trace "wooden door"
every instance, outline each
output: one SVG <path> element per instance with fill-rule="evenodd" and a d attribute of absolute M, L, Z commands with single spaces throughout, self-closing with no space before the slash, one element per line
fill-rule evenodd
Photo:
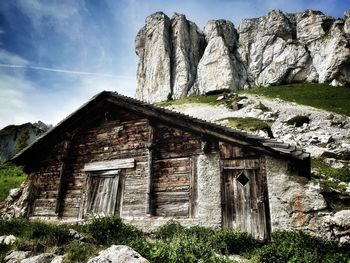
<path fill-rule="evenodd" d="M 85 215 L 90 214 L 103 216 L 112 215 L 119 213 L 120 198 L 121 194 L 120 175 L 120 171 L 114 171 L 110 172 L 106 172 L 102 173 L 97 172 L 91 173 L 89 175 L 87 187 L 87 199 L 85 207 Z"/>
<path fill-rule="evenodd" d="M 255 159 L 251 160 L 224 160 L 223 181 L 224 183 L 223 192 L 224 205 L 223 210 L 223 223 L 224 227 L 232 228 L 236 228 L 242 231 L 250 233 L 258 240 L 266 240 L 269 234 L 268 219 L 268 205 L 266 179 L 265 171 L 261 167 L 259 159 Z"/>

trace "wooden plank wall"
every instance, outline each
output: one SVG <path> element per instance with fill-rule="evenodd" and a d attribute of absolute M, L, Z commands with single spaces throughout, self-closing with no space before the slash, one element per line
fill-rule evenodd
<path fill-rule="evenodd" d="M 57 216 L 64 218 L 77 218 L 82 204 L 82 194 L 85 190 L 86 180 L 86 174 L 83 170 L 85 163 L 126 158 L 134 158 L 136 163 L 136 168 L 126 169 L 123 173 L 124 195 L 122 216 L 144 216 L 147 202 L 146 194 L 147 188 L 148 162 L 148 151 L 147 147 L 149 136 L 149 127 L 148 120 L 119 109 L 114 109 L 107 114 L 109 114 L 109 118 L 97 123 L 92 124 L 78 133 L 71 142 L 71 146 L 65 168 L 63 184 L 62 200 L 59 213 L 55 213 L 55 209 L 59 180 L 59 170 L 62 163 L 59 157 L 61 154 L 63 143 L 59 143 L 57 147 L 45 154 L 43 160 L 34 164 L 30 169 L 36 176 L 37 194 L 33 206 L 32 216 L 48 217 Z"/>
<path fill-rule="evenodd" d="M 196 204 L 192 200 L 196 198 L 194 186 L 191 182 L 196 182 L 194 165 L 193 158 L 201 152 L 201 138 L 191 133 L 162 124 L 158 124 L 154 130 L 154 156 L 152 188 L 153 190 L 152 194 L 154 202 L 152 204 L 152 214 L 156 216 L 190 217 L 190 212 L 196 210 L 192 206 Z"/>

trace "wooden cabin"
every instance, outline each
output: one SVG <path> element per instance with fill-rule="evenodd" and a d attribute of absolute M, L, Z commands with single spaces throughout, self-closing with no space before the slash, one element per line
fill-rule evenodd
<path fill-rule="evenodd" d="M 91 215 L 118 215 L 125 221 L 147 230 L 157 227 L 172 219 L 178 220 L 181 224 L 189 226 L 196 225 L 235 228 L 251 233 L 258 239 L 263 240 L 269 238 L 271 227 L 268 186 L 270 174 L 282 172 L 292 175 L 310 176 L 310 155 L 292 146 L 270 139 L 262 138 L 198 119 L 162 108 L 111 92 L 101 92 L 51 130 L 13 158 L 13 162 L 24 167 L 25 171 L 29 174 L 31 197 L 26 214 L 30 218 L 38 218 L 52 220 L 84 220 Z M 280 169 L 273 169 L 278 163 Z"/>

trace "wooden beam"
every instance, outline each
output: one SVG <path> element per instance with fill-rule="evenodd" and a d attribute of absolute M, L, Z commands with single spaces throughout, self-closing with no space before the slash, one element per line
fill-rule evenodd
<path fill-rule="evenodd" d="M 191 164 L 190 184 L 190 191 L 189 210 L 189 217 L 191 218 L 195 218 L 197 214 L 197 206 L 198 192 L 197 187 L 198 183 L 197 176 L 197 156 L 192 156 L 190 160 Z"/>
<path fill-rule="evenodd" d="M 64 174 L 66 166 L 66 160 L 68 155 L 70 144 L 70 139 L 69 141 L 68 139 L 64 141 L 63 150 L 63 152 L 61 158 L 61 165 L 59 171 L 59 182 L 58 186 L 56 204 L 55 209 L 55 213 L 59 215 L 61 208 L 63 194 L 64 186 L 63 188 L 64 180 Z"/>
<path fill-rule="evenodd" d="M 135 159 L 133 158 L 128 158 L 126 159 L 118 159 L 107 161 L 102 161 L 89 163 L 85 164 L 83 171 L 87 172 L 98 171 L 112 170 L 130 168 L 134 168 L 135 166 Z"/>
<path fill-rule="evenodd" d="M 150 216 L 153 214 L 152 207 L 153 207 L 152 200 L 152 192 L 153 186 L 152 182 L 153 178 L 153 166 L 154 158 L 153 153 L 154 149 L 153 145 L 154 137 L 154 129 L 150 120 L 149 122 L 149 129 L 148 148 L 148 172 L 147 191 L 147 197 L 146 214 Z"/>

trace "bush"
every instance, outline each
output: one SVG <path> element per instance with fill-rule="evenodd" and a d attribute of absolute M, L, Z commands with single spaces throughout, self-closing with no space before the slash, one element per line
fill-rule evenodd
<path fill-rule="evenodd" d="M 198 239 L 193 236 L 182 233 L 174 236 L 167 240 L 160 240 L 156 242 L 153 248 L 150 260 L 153 262 L 197 262 L 201 259 L 206 259 L 210 258 L 214 255 L 214 251 L 206 244 L 202 242 L 198 242 Z"/>
<path fill-rule="evenodd" d="M 348 262 L 349 256 L 349 250 L 347 253 L 338 248 L 335 243 L 325 241 L 319 238 L 314 237 L 298 232 L 277 231 L 272 234 L 272 241 L 265 246 L 255 251 L 255 256 L 259 262 L 279 263 L 284 262 L 293 262 L 297 263 L 310 262 L 325 262 L 344 263 Z"/>
<path fill-rule="evenodd" d="M 31 222 L 31 228 L 28 234 L 29 239 L 34 239 L 42 241 L 44 243 L 49 246 L 57 245 L 59 246 L 71 241 L 72 238 L 70 236 L 68 227 L 65 225 L 58 225 L 51 223 L 46 223 L 39 221 L 35 221 Z"/>
<path fill-rule="evenodd" d="M 10 220 L 0 219 L 0 236 L 5 235 L 9 235 L 11 234 L 17 236 L 23 236 L 24 234 L 30 227 L 31 222 L 29 220 L 25 219 L 12 219 Z"/>
<path fill-rule="evenodd" d="M 64 262 L 87 262 L 88 259 L 94 255 L 97 251 L 96 247 L 94 245 L 78 241 L 73 241 L 67 246 L 65 258 Z"/>
<path fill-rule="evenodd" d="M 216 233 L 215 237 L 212 241 L 212 246 L 218 246 L 219 251 L 223 254 L 241 254 L 252 250 L 258 247 L 260 245 L 253 238 L 250 234 L 232 229 L 222 229 Z"/>
<path fill-rule="evenodd" d="M 289 125 L 295 125 L 295 127 L 299 127 L 303 126 L 304 123 L 308 124 L 310 122 L 310 118 L 308 116 L 304 116 L 298 115 L 296 116 L 295 116 L 288 120 L 287 123 Z"/>
<path fill-rule="evenodd" d="M 164 225 L 159 227 L 155 233 L 157 238 L 164 239 L 171 238 L 177 234 L 182 233 L 186 230 L 185 229 L 181 224 L 176 221 L 172 220 L 170 220 Z"/>
<path fill-rule="evenodd" d="M 110 216 L 108 217 L 94 218 L 86 226 L 87 230 L 92 236 L 98 244 L 109 244 L 113 243 L 120 244 L 125 244 L 134 238 L 143 237 L 144 235 L 141 231 L 130 225 L 124 224 L 120 218 L 115 216 Z"/>

